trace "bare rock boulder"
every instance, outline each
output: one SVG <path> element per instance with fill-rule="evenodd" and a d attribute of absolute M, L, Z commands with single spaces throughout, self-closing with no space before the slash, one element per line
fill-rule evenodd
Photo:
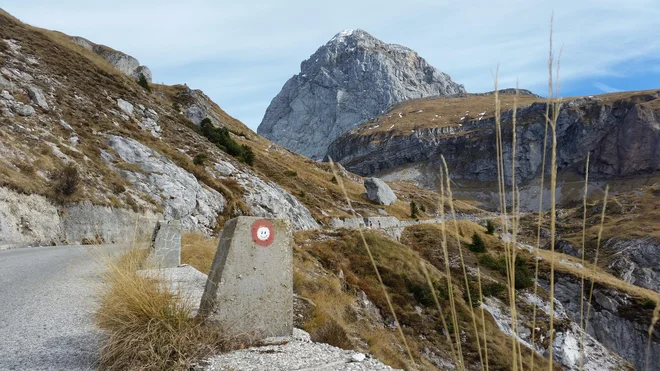
<path fill-rule="evenodd" d="M 372 201 L 378 204 L 383 205 L 390 205 L 396 202 L 397 198 L 393 191 L 386 183 L 381 180 L 377 178 L 367 178 L 364 184 L 367 190 L 367 197 Z"/>

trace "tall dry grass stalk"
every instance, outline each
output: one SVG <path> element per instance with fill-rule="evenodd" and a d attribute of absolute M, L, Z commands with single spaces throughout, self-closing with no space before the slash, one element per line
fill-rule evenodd
<path fill-rule="evenodd" d="M 588 182 L 589 176 L 589 171 L 590 153 L 588 153 L 585 170 L 585 181 L 583 197 L 583 212 L 582 235 L 582 248 L 581 261 L 582 267 L 585 267 L 585 252 L 586 230 L 587 208 Z M 585 281 L 584 268 L 581 271 L 581 280 L 580 303 L 580 320 L 579 324 L 580 328 L 584 328 L 584 299 L 583 301 L 584 293 L 584 279 Z M 580 357 L 579 370 L 583 371 L 584 349 L 584 332 L 582 332 L 580 336 Z"/>
<path fill-rule="evenodd" d="M 455 365 L 459 366 L 459 371 L 460 370 L 464 370 L 464 367 L 460 367 L 464 364 L 459 361 L 459 357 L 456 353 L 453 343 L 449 334 L 448 327 L 444 316 L 444 312 L 437 296 L 436 291 L 432 283 L 426 264 L 423 260 L 420 260 L 420 265 L 425 276 L 428 285 L 430 289 L 441 319 L 441 322 L 445 336 L 447 342 L 450 347 L 452 359 Z M 484 334 L 485 336 L 485 329 Z"/>
<path fill-rule="evenodd" d="M 388 308 L 395 322 L 399 334 L 403 343 L 408 356 L 413 365 L 417 365 L 413 357 L 397 316 L 397 315 L 392 304 L 390 296 L 385 286 L 370 248 L 365 238 L 363 228 L 359 225 L 358 231 L 365 249 L 371 262 L 382 290 L 387 302 Z M 333 175 L 342 191 L 348 206 L 353 217 L 357 219 L 357 214 L 354 209 L 343 182 L 342 178 L 336 170 L 336 165 L 330 157 L 330 165 Z"/>
<path fill-rule="evenodd" d="M 544 120 L 545 124 L 544 132 L 542 161 L 540 185 L 538 215 L 536 243 L 535 248 L 537 255 L 540 248 L 541 229 L 543 222 L 543 196 L 545 185 L 545 178 L 547 151 L 547 144 L 549 123 L 550 99 L 552 96 L 552 62 L 553 58 L 552 43 L 553 21 L 551 18 L 550 31 L 550 51 L 548 61 L 549 70 L 548 93 L 548 99 L 546 102 L 546 107 Z M 538 297 L 538 288 L 539 260 L 535 259 L 535 273 L 534 298 Z M 532 342 L 535 338 L 537 310 L 536 298 L 533 305 L 532 338 L 531 336 Z M 532 351 L 530 358 L 531 369 L 534 370 L 534 354 Z"/>
<path fill-rule="evenodd" d="M 482 304 L 480 307 L 482 326 L 484 341 L 484 347 L 485 369 L 487 371 L 489 371 L 488 345 L 487 342 L 488 337 L 487 335 L 484 308 Z M 477 267 L 477 274 L 479 294 L 479 300 L 483 303 L 483 296 L 481 278 L 481 272 L 479 267 Z"/>
<path fill-rule="evenodd" d="M 445 190 L 444 173 L 441 168 L 441 176 L 440 185 L 441 189 L 440 196 L 440 209 L 442 223 L 441 224 L 441 245 L 445 267 L 445 274 L 447 278 L 447 287 L 450 305 L 452 323 L 454 330 L 454 339 L 456 343 L 456 349 L 460 363 L 456 366 L 463 371 L 465 366 L 460 338 L 460 332 L 455 300 L 453 290 L 452 276 L 449 261 L 449 257 L 447 241 L 446 223 L 446 217 L 444 208 L 445 202 Z"/>
<path fill-rule="evenodd" d="M 460 235 L 453 200 L 453 195 L 451 189 L 451 181 L 447 165 L 444 156 L 441 155 L 445 174 L 444 177 L 446 184 L 446 191 L 454 228 L 454 234 L 458 248 L 460 262 L 464 279 L 465 288 L 468 292 L 469 309 L 478 350 L 480 362 L 483 370 L 484 363 L 479 332 L 474 311 L 472 296 L 469 292 L 469 288 L 470 288 L 468 276 L 460 240 Z M 440 207 L 444 209 L 444 201 Z M 443 225 L 446 223 L 445 219 L 443 218 Z"/>
<path fill-rule="evenodd" d="M 602 238 L 602 231 L 603 233 L 605 214 L 607 205 L 609 186 L 606 186 L 603 201 L 603 206 L 601 212 L 600 224 L 598 233 L 596 249 L 592 269 L 591 279 L 589 294 L 587 304 L 587 310 L 586 315 L 584 321 L 584 332 L 588 332 L 588 327 L 591 305 L 592 298 L 598 262 L 599 254 L 599 250 Z"/>
<path fill-rule="evenodd" d="M 646 353 L 645 370 L 648 371 L 650 365 L 649 365 L 651 346 L 652 338 L 655 324 L 660 320 L 660 301 L 658 301 L 654 310 L 651 321 L 648 331 L 648 337 Z"/>

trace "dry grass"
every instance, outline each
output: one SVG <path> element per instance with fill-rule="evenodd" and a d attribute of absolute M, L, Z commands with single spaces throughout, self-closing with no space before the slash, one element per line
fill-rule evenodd
<path fill-rule="evenodd" d="M 386 114 L 382 116 L 375 122 L 369 122 L 359 126 L 360 135 L 370 135 L 378 133 L 386 133 L 390 135 L 409 135 L 412 129 L 431 128 L 457 126 L 468 121 L 482 117 L 482 120 L 495 117 L 495 107 L 493 95 L 468 95 L 464 97 L 437 98 L 406 101 L 394 107 Z M 518 96 L 519 105 L 525 105 L 537 102 L 544 102 L 545 99 L 532 96 Z M 513 105 L 514 95 L 500 95 L 503 108 L 510 109 Z M 479 115 L 483 112 L 487 112 L 483 116 Z M 372 128 L 378 124 L 378 128 Z M 400 112 L 402 117 L 398 116 Z"/>
<path fill-rule="evenodd" d="M 133 249 L 117 259 L 105 258 L 106 271 L 102 276 L 102 284 L 100 288 L 100 307 L 96 314 L 97 323 L 106 333 L 100 352 L 100 368 L 110 370 L 186 370 L 196 361 L 208 355 L 229 349 L 230 343 L 223 337 L 222 333 L 192 317 L 192 309 L 158 279 L 146 278 L 136 272 L 143 267 L 148 250 Z"/>
<path fill-rule="evenodd" d="M 218 245 L 218 239 L 208 237 L 199 233 L 182 233 L 182 239 L 181 262 L 192 266 L 201 272 L 207 274 L 210 272 L 211 267 Z"/>

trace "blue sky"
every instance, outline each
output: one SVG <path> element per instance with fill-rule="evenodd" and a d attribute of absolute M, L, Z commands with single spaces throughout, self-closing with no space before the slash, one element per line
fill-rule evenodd
<path fill-rule="evenodd" d="M 551 12 L 555 12 L 555 52 L 563 46 L 561 66 L 561 96 L 600 94 L 606 92 L 660 88 L 660 40 L 657 36 L 660 13 L 660 0 L 571 0 L 539 1 L 519 0 L 479 1 L 409 0 L 403 1 L 341 0 L 314 3 L 308 0 L 177 1 L 163 0 L 132 1 L 34 0 L 4 0 L 1 7 L 26 23 L 88 38 L 132 55 L 151 68 L 155 81 L 169 84 L 184 83 L 204 91 L 225 110 L 255 130 L 271 100 L 291 76 L 299 72 L 301 62 L 342 29 L 362 28 L 385 42 L 402 44 L 415 50 L 433 65 L 467 87 L 469 93 L 493 90 L 491 71 L 500 64 L 500 87 L 513 87 L 518 79 L 519 86 L 546 95 L 549 22 Z"/>

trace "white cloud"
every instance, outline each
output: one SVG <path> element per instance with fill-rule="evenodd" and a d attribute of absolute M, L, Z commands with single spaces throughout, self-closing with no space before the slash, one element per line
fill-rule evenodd
<path fill-rule="evenodd" d="M 598 89 L 605 93 L 613 93 L 623 91 L 620 89 L 618 89 L 605 84 L 600 82 L 594 82 L 592 85 Z"/>
<path fill-rule="evenodd" d="M 203 0 L 174 1 L 164 0 L 97 2 L 67 0 L 55 2 L 44 0 L 7 0 L 2 4 L 6 10 L 27 23 L 85 37 L 131 54 L 153 69 L 155 80 L 173 83 L 184 77 L 190 85 L 203 90 L 229 112 L 255 128 L 269 103 L 287 79 L 298 72 L 300 63 L 341 29 L 363 28 L 384 41 L 405 45 L 417 51 L 431 63 L 473 92 L 492 90 L 491 70 L 500 64 L 500 86 L 513 86 L 518 77 L 521 88 L 530 88 L 543 95 L 547 79 L 548 34 L 550 13 L 555 10 L 555 52 L 563 46 L 561 78 L 564 83 L 585 79 L 597 80 L 623 74 L 616 66 L 631 60 L 660 55 L 660 41 L 651 30 L 656 28 L 660 10 L 660 3 L 655 0 L 560 0 L 550 1 L 504 0 L 493 2 L 470 0 L 460 2 L 445 0 L 408 0 L 404 9 L 394 0 L 338 0 L 320 5 L 301 0 L 244 0 L 239 2 Z M 190 67 L 201 63 L 206 66 L 198 76 Z M 255 111 L 248 114 L 246 106 Z"/>

